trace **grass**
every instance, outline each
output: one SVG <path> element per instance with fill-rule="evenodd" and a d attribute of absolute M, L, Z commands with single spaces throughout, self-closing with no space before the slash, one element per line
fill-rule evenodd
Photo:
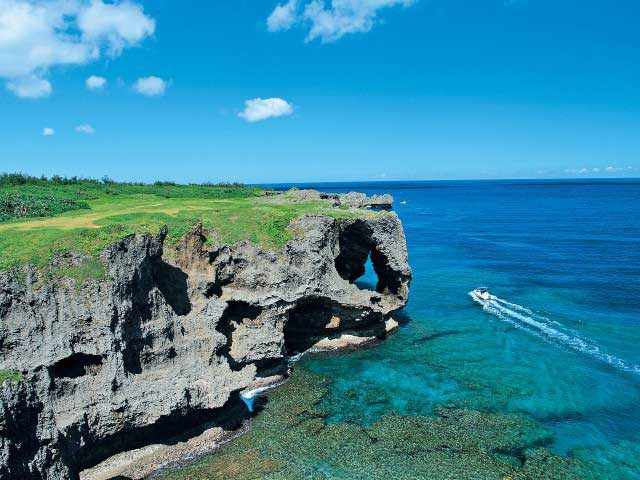
<path fill-rule="evenodd" d="M 41 268 L 48 267 L 52 258 L 57 255 L 71 253 L 83 254 L 89 259 L 71 268 L 65 267 L 49 268 L 51 277 L 70 276 L 81 285 L 85 279 L 103 276 L 104 270 L 96 259 L 101 251 L 109 244 L 131 234 L 145 232 L 158 233 L 165 224 L 168 228 L 168 246 L 172 246 L 198 222 L 216 231 L 216 238 L 209 240 L 232 244 L 244 239 L 269 249 L 279 249 L 298 233 L 288 228 L 292 220 L 306 213 L 319 213 L 337 217 L 354 216 L 357 212 L 329 206 L 326 202 L 296 202 L 281 196 L 276 202 L 261 189 L 237 185 L 152 185 L 112 184 L 84 182 L 65 184 L 42 183 L 9 185 L 3 184 L 0 175 L 0 195 L 17 193 L 86 202 L 88 208 L 70 211 L 47 217 L 9 220 L 0 223 L 0 271 L 28 264 Z"/>
<path fill-rule="evenodd" d="M 41 283 L 50 282 L 54 282 L 59 279 L 67 277 L 71 279 L 76 289 L 80 289 L 87 280 L 105 277 L 105 269 L 103 264 L 98 258 L 90 256 L 82 259 L 79 263 L 63 265 L 48 269 L 44 271 L 45 274 L 40 281 Z"/>
<path fill-rule="evenodd" d="M 22 379 L 22 375 L 18 372 L 9 370 L 0 370 L 0 385 L 7 381 L 19 382 Z"/>

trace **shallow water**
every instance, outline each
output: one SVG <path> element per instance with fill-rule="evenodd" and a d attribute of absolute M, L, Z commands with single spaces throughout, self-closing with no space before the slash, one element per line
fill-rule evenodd
<path fill-rule="evenodd" d="M 375 348 L 335 357 L 305 357 L 299 367 L 330 379 L 325 392 L 318 399 L 326 424 L 376 428 L 383 416 L 393 414 L 412 417 L 433 416 L 439 408 L 523 416 L 548 433 L 544 444 L 555 454 L 579 461 L 584 475 L 593 478 L 640 479 L 640 193 L 639 182 L 441 182 L 335 185 L 315 186 L 326 191 L 358 190 L 368 193 L 391 193 L 397 199 L 395 208 L 404 223 L 414 275 L 409 306 L 405 311 L 407 321 L 396 335 Z M 318 475 L 323 468 L 331 472 L 336 458 L 314 455 L 296 460 L 316 467 L 313 474 L 298 473 L 300 478 L 342 478 L 339 474 Z M 480 306 L 468 294 L 473 288 L 486 285 L 499 299 Z M 376 281 L 370 268 L 362 282 Z M 361 472 L 376 471 L 373 465 L 361 465 Z"/>

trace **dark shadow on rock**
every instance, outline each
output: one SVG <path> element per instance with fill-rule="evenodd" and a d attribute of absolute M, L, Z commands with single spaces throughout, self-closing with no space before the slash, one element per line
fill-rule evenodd
<path fill-rule="evenodd" d="M 285 348 L 288 355 L 304 352 L 316 343 L 317 339 L 315 337 L 330 323 L 332 315 L 332 303 L 330 300 L 321 298 L 311 298 L 299 302 L 293 309 L 289 311 L 288 318 L 284 328 Z"/>
<path fill-rule="evenodd" d="M 390 293 L 397 296 L 402 285 L 402 280 L 398 273 L 390 268 L 387 257 L 373 246 L 371 253 L 371 260 L 375 271 L 378 277 L 378 282 L 375 290 L 381 293 Z"/>
<path fill-rule="evenodd" d="M 188 285 L 187 283 L 188 275 L 180 269 L 169 264 L 161 260 L 157 260 L 153 266 L 153 272 L 155 283 L 167 302 L 176 314 L 181 316 L 186 315 L 191 311 L 191 304 L 188 292 Z"/>
<path fill-rule="evenodd" d="M 295 307 L 289 311 L 287 321 L 284 328 L 285 349 L 288 355 L 305 352 L 322 338 L 336 339 L 345 333 L 367 337 L 376 337 L 384 334 L 384 322 L 381 314 L 372 310 L 368 311 L 342 305 L 327 298 L 317 297 L 300 300 Z"/>
<path fill-rule="evenodd" d="M 341 230 L 339 236 L 339 246 L 340 252 L 335 261 L 335 267 L 341 277 L 346 280 L 352 283 L 364 275 L 366 270 L 365 265 L 369 257 L 372 247 L 372 232 L 370 227 L 365 221 L 356 221 L 346 225 Z"/>
<path fill-rule="evenodd" d="M 144 348 L 152 346 L 153 340 L 149 337 L 144 337 L 142 331 L 142 325 L 152 318 L 151 302 L 150 293 L 155 285 L 153 273 L 153 265 L 149 260 L 145 260 L 136 273 L 132 281 L 131 294 L 131 309 L 127 312 L 127 316 L 122 323 L 122 337 L 124 344 L 122 352 L 123 361 L 125 370 L 129 373 L 138 374 L 142 372 L 142 360 L 141 358 Z"/>
<path fill-rule="evenodd" d="M 244 402 L 240 399 L 240 395 L 236 391 L 222 408 L 188 411 L 176 411 L 169 415 L 162 417 L 153 424 L 141 428 L 125 427 L 120 432 L 109 437 L 103 438 L 96 442 L 89 438 L 85 438 L 78 432 L 69 432 L 68 437 L 69 441 L 82 442 L 84 446 L 77 445 L 78 451 L 76 459 L 79 470 L 90 468 L 113 455 L 126 451 L 139 448 L 156 443 L 174 445 L 200 435 L 207 430 L 214 427 L 220 427 L 227 431 L 239 430 L 245 420 L 249 418 L 249 413 Z"/>
<path fill-rule="evenodd" d="M 75 353 L 70 356 L 60 360 L 49 367 L 49 372 L 52 378 L 52 379 L 61 378 L 65 378 L 72 379 L 80 377 L 90 373 L 95 373 L 101 368 L 103 360 L 102 356 L 82 353 Z"/>

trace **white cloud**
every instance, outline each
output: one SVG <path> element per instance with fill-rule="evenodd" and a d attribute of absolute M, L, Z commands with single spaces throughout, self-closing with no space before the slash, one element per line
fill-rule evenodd
<path fill-rule="evenodd" d="M 610 173 L 615 173 L 628 172 L 633 170 L 633 167 L 629 166 L 623 167 L 609 166 L 605 168 L 596 167 L 588 168 L 584 167 L 580 168 L 568 168 L 564 170 L 565 173 L 570 174 L 577 174 L 582 175 L 591 174 L 595 174 L 603 172 Z"/>
<path fill-rule="evenodd" d="M 55 135 L 55 131 L 54 129 L 49 127 L 45 127 L 44 129 L 43 127 L 42 134 L 44 136 L 51 136 Z"/>
<path fill-rule="evenodd" d="M 82 63 L 91 57 L 92 53 L 90 46 L 82 42 L 78 35 L 68 34 L 73 25 L 67 18 L 78 10 L 78 4 L 56 0 L 48 2 L 31 0 L 0 0 L 0 76 L 10 78 L 28 76 L 39 70 L 44 70 L 54 64 Z"/>
<path fill-rule="evenodd" d="M 631 166 L 623 167 L 609 166 L 605 168 L 605 171 L 609 173 L 618 173 L 626 171 L 630 171 L 634 169 Z"/>
<path fill-rule="evenodd" d="M 167 82 L 161 78 L 154 76 L 147 77 L 139 78 L 135 83 L 133 87 L 136 92 L 142 95 L 149 96 L 159 96 L 164 94 L 166 90 L 167 86 Z"/>
<path fill-rule="evenodd" d="M 95 133 L 95 129 L 90 125 L 88 124 L 84 124 L 76 127 L 75 130 L 76 132 L 91 135 Z"/>
<path fill-rule="evenodd" d="M 581 168 L 569 168 L 565 169 L 565 173 L 570 174 L 579 174 L 583 175 L 588 173 L 592 170 L 591 169 L 583 167 Z"/>
<path fill-rule="evenodd" d="M 249 122 L 256 122 L 271 118 L 289 115 L 292 113 L 293 109 L 292 105 L 286 101 L 280 98 L 270 98 L 266 99 L 258 98 L 245 101 L 245 109 L 237 115 Z"/>
<path fill-rule="evenodd" d="M 80 10 L 77 17 L 77 23 L 85 40 L 95 44 L 105 43 L 111 54 L 119 54 L 125 47 L 135 45 L 146 37 L 152 35 L 155 30 L 155 20 L 144 14 L 142 6 L 128 1 L 104 4 L 102 0 L 93 0 L 89 7 Z"/>
<path fill-rule="evenodd" d="M 93 75 L 89 77 L 88 77 L 86 81 L 86 88 L 90 90 L 101 90 L 106 86 L 107 82 L 107 80 L 103 77 Z"/>
<path fill-rule="evenodd" d="M 410 6 L 416 0 L 329 0 L 312 0 L 305 3 L 299 16 L 297 12 L 297 1 L 291 0 L 286 4 L 276 6 L 267 21 L 269 31 L 286 30 L 296 23 L 301 23 L 307 25 L 309 30 L 305 41 L 311 41 L 318 39 L 323 43 L 335 42 L 346 34 L 368 32 L 373 28 L 379 10 L 396 6 Z"/>
<path fill-rule="evenodd" d="M 7 84 L 7 88 L 17 96 L 21 98 L 29 98 L 33 99 L 46 97 L 50 95 L 53 90 L 49 81 L 34 75 L 29 75 L 10 80 Z"/>
<path fill-rule="evenodd" d="M 270 32 L 281 31 L 290 29 L 295 24 L 298 19 L 296 11 L 297 9 L 298 0 L 290 0 L 285 4 L 278 4 L 270 15 L 267 20 L 267 27 Z"/>
<path fill-rule="evenodd" d="M 8 84 L 18 85 L 37 78 L 43 86 L 50 68 L 59 65 L 80 65 L 99 59 L 104 50 L 114 56 L 120 53 L 123 48 L 135 45 L 155 31 L 155 21 L 143 13 L 142 6 L 128 0 L 105 4 L 102 0 L 0 0 L 0 78 L 8 79 Z M 9 88 L 15 92 L 18 88 Z"/>

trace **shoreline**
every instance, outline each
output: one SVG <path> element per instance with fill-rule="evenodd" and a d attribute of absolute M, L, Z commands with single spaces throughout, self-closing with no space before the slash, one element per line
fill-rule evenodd
<path fill-rule="evenodd" d="M 193 437 L 186 441 L 173 444 L 154 444 L 120 453 L 109 458 L 97 465 L 80 473 L 80 480 L 104 480 L 123 477 L 138 480 L 150 478 L 167 469 L 179 468 L 199 459 L 223 447 L 246 433 L 250 427 L 250 421 L 246 419 L 238 430 L 226 431 L 219 427 L 213 427 L 206 430 L 201 434 Z"/>
<path fill-rule="evenodd" d="M 253 402 L 265 394 L 285 385 L 290 380 L 294 366 L 301 359 L 307 356 L 338 355 L 373 347 L 385 340 L 377 337 L 358 337 L 354 335 L 345 334 L 335 339 L 323 339 L 307 350 L 294 356 L 294 360 L 289 362 L 287 374 L 260 378 L 239 393 L 241 399 L 247 404 L 248 415 L 238 429 L 228 431 L 216 426 L 206 429 L 201 433 L 181 441 L 177 439 L 188 436 L 188 432 L 164 443 L 156 443 L 115 454 L 96 465 L 80 472 L 80 480 L 108 480 L 112 478 L 124 477 L 133 480 L 144 480 L 162 476 L 164 472 L 188 467 L 209 455 L 220 450 L 249 432 L 253 418 L 264 413 L 252 409 Z M 399 323 L 392 318 L 387 320 L 385 331 L 387 336 L 392 335 L 399 330 Z"/>

